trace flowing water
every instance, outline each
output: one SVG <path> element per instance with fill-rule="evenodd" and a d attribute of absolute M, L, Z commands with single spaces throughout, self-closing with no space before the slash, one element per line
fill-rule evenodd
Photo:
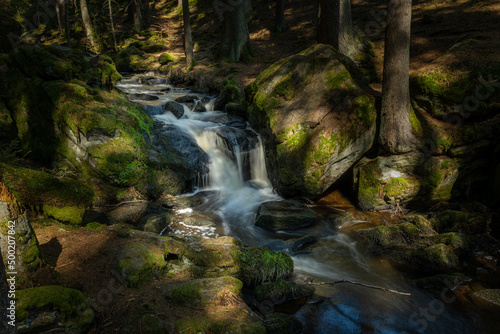
<path fill-rule="evenodd" d="M 255 215 L 260 204 L 266 201 L 281 199 L 274 191 L 267 177 L 262 143 L 257 133 L 244 121 L 230 117 L 222 112 L 213 110 L 214 100 L 198 94 L 197 99 L 204 102 L 207 112 L 196 112 L 184 104 L 184 115 L 179 119 L 170 112 L 162 109 L 162 105 L 181 96 L 192 93 L 185 89 L 170 87 L 162 80 L 156 80 L 153 85 L 139 84 L 134 78 L 125 78 L 116 86 L 136 99 L 153 118 L 168 125 L 172 125 L 194 140 L 209 157 L 208 172 L 199 175 L 191 193 L 182 196 L 191 196 L 198 193 L 204 193 L 210 210 L 218 216 L 220 224 L 215 227 L 195 226 L 179 221 L 186 228 L 176 234 L 192 234 L 204 237 L 216 237 L 221 234 L 234 236 L 249 245 L 263 246 L 293 254 L 296 275 L 306 281 L 325 282 L 348 280 L 373 285 L 411 294 L 405 295 L 349 284 L 322 285 L 317 287 L 316 295 L 327 297 L 322 301 L 304 306 L 295 315 L 304 324 L 304 333 L 481 333 L 484 326 L 484 318 L 467 303 L 461 302 L 464 297 L 456 290 L 443 289 L 429 293 L 420 289 L 400 272 L 393 269 L 386 259 L 368 257 L 359 245 L 343 232 L 341 227 L 319 222 L 310 228 L 289 232 L 272 233 L 254 226 Z M 297 254 L 291 252 L 293 241 L 305 235 L 315 235 L 319 240 L 310 251 Z M 344 209 L 320 202 L 321 206 L 314 209 L 319 215 Z M 192 214 L 193 208 L 186 208 L 175 213 L 181 217 Z M 366 219 L 359 220 L 360 224 L 368 226 L 374 217 L 362 214 Z M 146 97 L 136 94 L 145 94 L 159 97 L 154 101 L 145 101 Z"/>

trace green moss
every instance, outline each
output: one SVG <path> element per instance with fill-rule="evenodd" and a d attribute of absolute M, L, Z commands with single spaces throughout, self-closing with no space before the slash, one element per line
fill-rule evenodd
<path fill-rule="evenodd" d="M 402 177 L 393 177 L 395 178 L 391 178 L 389 182 L 384 186 L 384 191 L 387 196 L 392 197 L 398 197 L 402 195 L 410 186 L 407 179 L 406 179 Z"/>
<path fill-rule="evenodd" d="M 192 304 L 197 300 L 201 300 L 202 296 L 201 290 L 202 286 L 201 284 L 192 284 L 188 283 L 180 286 L 172 290 L 170 297 L 174 302 L 181 305 Z"/>
<path fill-rule="evenodd" d="M 33 233 L 30 244 L 27 247 L 23 252 L 22 256 L 23 260 L 23 262 L 32 268 L 35 268 L 41 265 L 41 258 L 40 260 L 41 254 L 38 245 L 38 243 L 35 235 Z"/>
<path fill-rule="evenodd" d="M 421 138 L 423 135 L 423 129 L 421 123 L 416 115 L 414 108 L 411 105 L 409 119 L 412 126 L 412 128 L 416 134 L 418 134 Z"/>
<path fill-rule="evenodd" d="M 123 250 L 119 257 L 116 264 L 116 268 L 128 282 L 129 287 L 137 287 L 142 283 L 150 280 L 155 276 L 163 273 L 166 268 L 163 252 L 145 245 L 128 245 L 121 249 Z"/>
<path fill-rule="evenodd" d="M 72 225 L 80 225 L 82 222 L 83 215 L 85 211 L 85 207 L 69 206 L 61 207 L 61 208 L 53 206 L 47 205 L 43 205 L 43 211 L 45 215 L 53 218 L 59 221 L 71 224 Z"/>
<path fill-rule="evenodd" d="M 232 255 L 238 268 L 238 277 L 246 286 L 254 286 L 259 285 L 265 282 L 277 280 L 283 278 L 288 278 L 293 272 L 293 261 L 289 255 L 279 252 L 273 252 L 266 248 L 258 247 L 248 247 L 240 250 L 232 251 Z"/>
<path fill-rule="evenodd" d="M 159 58 L 158 60 L 161 65 L 165 65 L 171 62 L 172 62 L 176 61 L 176 57 L 169 53 L 163 53 Z"/>
<path fill-rule="evenodd" d="M 87 299 L 79 290 L 65 288 L 58 286 L 42 286 L 44 287 L 29 288 L 15 292 L 17 296 L 16 311 L 18 319 L 24 322 L 28 317 L 31 311 L 39 310 L 49 308 L 57 311 L 63 327 L 70 331 L 73 330 L 84 330 L 91 322 L 94 316 L 93 312 L 89 307 Z"/>
<path fill-rule="evenodd" d="M 336 71 L 329 72 L 326 77 L 327 85 L 328 88 L 333 91 L 336 91 L 343 86 L 347 79 L 352 80 L 350 75 L 348 71 L 346 70 L 345 70 L 340 72 Z"/>

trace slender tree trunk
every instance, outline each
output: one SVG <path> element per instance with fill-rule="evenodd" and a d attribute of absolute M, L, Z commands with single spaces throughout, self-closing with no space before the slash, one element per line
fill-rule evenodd
<path fill-rule="evenodd" d="M 248 8 L 249 0 L 242 0 L 236 3 L 232 0 L 224 0 L 224 5 L 228 8 L 232 7 L 234 10 L 226 10 L 223 14 L 223 29 L 222 40 L 220 48 L 220 57 L 226 57 L 233 61 L 239 61 L 253 56 L 253 51 L 250 42 L 247 20 L 249 12 Z"/>
<path fill-rule="evenodd" d="M 176 7 L 180 7 L 179 8 L 183 6 L 183 0 L 178 0 L 178 6 Z"/>
<path fill-rule="evenodd" d="M 113 41 L 113 44 L 115 52 L 118 52 L 115 29 L 114 30 L 113 14 L 112 9 L 111 0 L 108 0 L 109 15 L 111 28 Z"/>
<path fill-rule="evenodd" d="M 58 24 L 58 28 L 60 35 L 63 35 L 63 30 L 62 26 L 61 13 L 63 6 L 63 0 L 55 0 L 55 7 L 57 20 Z"/>
<path fill-rule="evenodd" d="M 135 31 L 139 33 L 140 32 L 143 30 L 143 20 L 141 10 L 141 5 L 140 0 L 133 0 L 134 8 L 134 27 Z"/>
<path fill-rule="evenodd" d="M 275 27 L 275 31 L 278 32 L 283 32 L 286 28 L 286 26 L 284 16 L 285 0 L 277 0 L 276 3 L 276 8 Z"/>
<path fill-rule="evenodd" d="M 361 48 L 361 44 L 353 27 L 351 13 L 351 0 L 319 0 L 318 17 L 319 21 L 318 26 L 318 42 L 334 46 L 340 53 L 349 57 L 353 57 Z"/>
<path fill-rule="evenodd" d="M 189 70 L 195 65 L 195 61 L 193 51 L 193 46 L 191 30 L 190 17 L 189 4 L 188 0 L 182 0 L 183 16 L 184 31 L 185 47 L 185 53 L 186 57 L 187 69 Z"/>
<path fill-rule="evenodd" d="M 100 51 L 98 43 L 96 39 L 96 35 L 93 28 L 90 18 L 87 5 L 87 1 L 85 0 L 80 0 L 80 5 L 82 18 L 87 37 L 89 41 L 91 50 L 94 52 L 99 53 Z"/>
<path fill-rule="evenodd" d="M 144 12 L 143 19 L 145 27 L 149 27 L 151 21 L 150 12 L 150 5 L 149 0 L 144 0 L 144 4 L 143 6 Z"/>
<path fill-rule="evenodd" d="M 381 110 L 381 124 L 379 142 L 384 149 L 393 154 L 406 153 L 417 147 L 418 142 L 410 122 L 409 65 L 411 19 L 412 0 L 388 0 L 388 12 L 387 25 L 385 39 L 385 51 L 384 60 L 382 101 Z"/>
<path fill-rule="evenodd" d="M 70 29 L 69 20 L 69 1 L 65 1 L 64 4 L 64 13 L 65 29 L 67 44 L 68 47 L 71 47 Z"/>

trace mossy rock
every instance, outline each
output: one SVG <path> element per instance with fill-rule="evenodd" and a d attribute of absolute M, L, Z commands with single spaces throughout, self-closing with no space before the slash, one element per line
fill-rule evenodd
<path fill-rule="evenodd" d="M 209 307 L 221 302 L 228 293 L 230 293 L 236 296 L 240 296 L 243 283 L 239 280 L 233 277 L 221 277 L 217 278 L 210 278 L 194 280 L 183 284 L 175 288 L 168 292 L 169 299 L 180 305 L 189 305 L 198 304 L 205 307 Z"/>
<path fill-rule="evenodd" d="M 392 226 L 380 226 L 368 229 L 358 231 L 357 236 L 363 239 L 366 244 L 376 253 L 384 252 L 389 249 L 410 245 L 419 238 L 421 231 L 417 226 L 407 222 L 405 222 Z"/>
<path fill-rule="evenodd" d="M 135 244 L 137 245 L 128 245 L 121 249 L 115 264 L 115 268 L 123 277 L 127 282 L 129 287 L 137 287 L 142 283 L 150 280 L 162 274 L 166 270 L 166 265 L 163 251 L 155 246 Z"/>
<path fill-rule="evenodd" d="M 403 220 L 412 224 L 416 226 L 420 231 L 420 236 L 424 236 L 422 237 L 436 235 L 437 233 L 434 229 L 432 224 L 424 215 L 418 214 L 411 214 L 403 217 Z"/>
<path fill-rule="evenodd" d="M 2 137 L 6 138 L 13 139 L 15 138 L 16 130 L 14 126 L 14 122 L 11 116 L 10 112 L 2 101 L 0 101 L 0 140 Z M 1 156 L 3 152 L 0 152 L 0 159 L 4 158 Z"/>
<path fill-rule="evenodd" d="M 17 327 L 23 326 L 29 328 L 33 325 L 33 322 L 41 312 L 45 312 L 49 310 L 57 312 L 57 319 L 60 323 L 56 322 L 49 325 L 53 328 L 61 328 L 69 332 L 83 332 L 93 320 L 94 314 L 90 307 L 87 299 L 80 291 L 73 289 L 65 288 L 58 286 L 43 286 L 16 291 L 16 310 L 18 321 Z M 38 330 L 34 328 L 32 330 Z"/>
<path fill-rule="evenodd" d="M 258 286 L 254 290 L 253 295 L 258 302 L 270 302 L 274 304 L 280 304 L 284 303 L 289 300 L 294 300 L 300 298 L 311 296 L 315 290 L 313 286 L 307 285 L 301 285 L 281 279 L 274 282 L 268 282 Z"/>
<path fill-rule="evenodd" d="M 82 225 L 83 216 L 85 211 L 85 208 L 73 206 L 58 207 L 47 205 L 43 205 L 42 209 L 45 216 L 53 218 L 59 221 L 73 225 Z"/>
<path fill-rule="evenodd" d="M 439 243 L 425 248 L 408 248 L 395 251 L 391 256 L 392 260 L 399 264 L 412 269 L 418 272 L 434 272 L 455 269 L 459 266 L 459 259 L 452 246 Z"/>
<path fill-rule="evenodd" d="M 239 104 L 243 102 L 244 96 L 242 90 L 235 82 L 229 80 L 224 82 L 224 84 L 220 91 L 214 106 L 214 109 L 216 110 L 225 111 L 227 103 L 235 103 Z"/>
<path fill-rule="evenodd" d="M 371 146 L 375 137 L 375 126 L 376 114 L 374 97 L 359 88 L 359 69 L 343 56 L 339 55 L 333 47 L 324 45 L 316 45 L 306 50 L 276 63 L 261 73 L 255 81 L 245 88 L 246 99 L 249 104 L 248 111 L 251 124 L 262 134 L 271 180 L 279 193 L 290 197 L 303 195 L 313 198 L 321 194 L 345 173 L 357 161 L 366 153 Z"/>
<path fill-rule="evenodd" d="M 452 231 L 458 231 L 463 233 L 472 234 L 485 233 L 488 225 L 491 220 L 491 215 L 482 213 L 476 213 L 448 210 L 443 212 L 439 213 L 430 220 L 434 228 L 440 233 Z"/>
<path fill-rule="evenodd" d="M 472 293 L 471 296 L 474 302 L 480 307 L 496 314 L 500 311 L 500 289 L 485 289 Z"/>
<path fill-rule="evenodd" d="M 166 65 L 171 62 L 175 62 L 177 60 L 176 57 L 169 53 L 162 53 L 164 54 L 160 55 L 158 60 L 161 65 Z"/>
<path fill-rule="evenodd" d="M 293 261 L 289 255 L 281 252 L 274 252 L 266 248 L 252 246 L 254 247 L 246 247 L 231 252 L 238 269 L 236 277 L 237 277 L 247 286 L 253 287 L 266 282 L 275 281 L 281 279 L 287 279 L 292 275 L 294 267 Z"/>
<path fill-rule="evenodd" d="M 429 277 L 422 278 L 417 280 L 416 283 L 419 288 L 428 289 L 440 289 L 447 288 L 453 291 L 457 286 L 466 283 L 472 280 L 464 274 L 460 273 L 455 274 L 441 274 Z"/>
<path fill-rule="evenodd" d="M 172 214 L 167 212 L 162 212 L 164 213 L 155 214 L 148 216 L 144 218 L 144 224 L 142 228 L 144 231 L 159 234 L 169 225 L 172 219 Z"/>

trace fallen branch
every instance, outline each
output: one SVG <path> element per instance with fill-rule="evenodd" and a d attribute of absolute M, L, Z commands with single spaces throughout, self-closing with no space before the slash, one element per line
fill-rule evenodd
<path fill-rule="evenodd" d="M 411 295 L 410 293 L 402 292 L 382 287 L 370 285 L 358 282 L 351 281 L 345 280 L 338 280 L 340 281 L 326 282 L 321 282 L 317 283 L 311 282 L 305 284 L 312 285 L 317 285 L 315 286 L 325 285 L 332 285 L 342 283 L 346 283 L 350 284 L 357 285 L 369 288 L 376 289 L 403 295 Z"/>

